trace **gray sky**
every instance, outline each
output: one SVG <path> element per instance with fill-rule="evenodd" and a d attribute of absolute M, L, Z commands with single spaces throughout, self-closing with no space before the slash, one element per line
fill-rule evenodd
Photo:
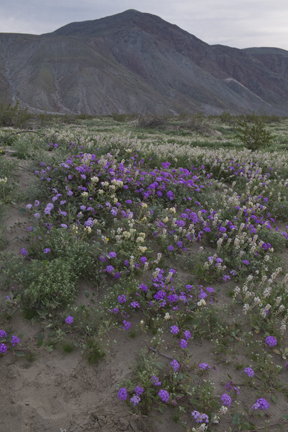
<path fill-rule="evenodd" d="M 0 32 L 39 34 L 51 32 L 62 26 L 71 22 L 97 19 L 122 12 L 128 9 L 132 9 L 157 15 L 170 23 L 175 24 L 209 44 L 220 44 L 238 48 L 257 47 L 275 47 L 288 50 L 288 0 L 145 0 L 46 0 L 0 0 Z"/>

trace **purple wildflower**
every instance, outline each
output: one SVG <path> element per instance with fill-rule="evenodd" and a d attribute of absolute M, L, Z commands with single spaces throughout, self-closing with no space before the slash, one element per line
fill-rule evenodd
<path fill-rule="evenodd" d="M 170 331 L 172 334 L 178 334 L 179 330 L 179 328 L 178 327 L 174 325 L 175 326 L 171 326 Z"/>
<path fill-rule="evenodd" d="M 230 406 L 232 401 L 230 396 L 226 394 L 224 394 L 221 396 L 221 400 L 223 404 L 228 406 L 229 408 Z"/>
<path fill-rule="evenodd" d="M 163 402 L 168 402 L 169 400 L 169 398 L 170 396 L 168 392 L 164 390 L 160 390 L 158 393 L 159 396 Z"/>
<path fill-rule="evenodd" d="M 4 355 L 7 350 L 7 346 L 3 343 L 1 343 L 0 346 L 0 353 L 1 351 Z"/>
<path fill-rule="evenodd" d="M 175 372 L 179 370 L 180 366 L 181 365 L 177 362 L 178 361 L 174 359 L 174 361 L 173 359 L 171 363 L 170 363 Z"/>
<path fill-rule="evenodd" d="M 21 251 L 21 255 L 26 256 L 28 256 L 28 251 L 24 248 L 22 248 Z"/>
<path fill-rule="evenodd" d="M 4 338 L 7 337 L 7 333 L 3 330 L 0 330 L 0 338 Z"/>
<path fill-rule="evenodd" d="M 173 251 L 174 249 L 175 248 L 171 245 L 168 246 L 168 251 Z"/>
<path fill-rule="evenodd" d="M 114 258 L 118 255 L 114 252 L 112 251 L 108 254 L 110 258 Z"/>
<path fill-rule="evenodd" d="M 135 407 L 141 400 L 141 398 L 139 396 L 135 395 L 130 399 L 130 403 L 134 403 L 133 404 Z"/>
<path fill-rule="evenodd" d="M 49 248 L 45 248 L 44 251 L 45 254 L 49 253 L 50 251 L 51 253 L 51 249 Z"/>
<path fill-rule="evenodd" d="M 265 343 L 271 347 L 272 346 L 276 346 L 277 344 L 277 340 L 276 338 L 272 336 L 268 336 L 265 340 Z"/>
<path fill-rule="evenodd" d="M 254 372 L 252 368 L 248 367 L 244 369 L 244 371 L 249 377 L 253 377 L 254 376 Z"/>
<path fill-rule="evenodd" d="M 122 304 L 126 302 L 127 300 L 126 301 L 126 297 L 123 293 L 123 295 L 119 295 L 118 298 L 118 302 Z"/>
<path fill-rule="evenodd" d="M 144 392 L 144 388 L 141 388 L 138 384 L 136 388 L 135 387 L 135 392 L 137 396 L 139 396 Z"/>
<path fill-rule="evenodd" d="M 12 335 L 11 344 L 14 348 L 15 344 L 16 344 L 20 343 L 20 339 L 16 336 L 14 335 Z"/>
<path fill-rule="evenodd" d="M 122 328 L 125 330 L 129 330 L 131 327 L 131 323 L 124 320 L 123 319 L 123 324 L 124 324 Z"/>
<path fill-rule="evenodd" d="M 187 330 L 184 332 L 184 336 L 186 340 L 189 340 L 191 338 L 191 334 L 190 331 Z"/>
<path fill-rule="evenodd" d="M 187 347 L 187 341 L 185 339 L 181 339 L 179 343 L 179 345 L 182 349 L 186 349 Z"/>
<path fill-rule="evenodd" d="M 250 264 L 248 260 L 244 260 L 242 261 L 245 265 L 249 265 Z"/>
<path fill-rule="evenodd" d="M 204 370 L 211 369 L 209 365 L 206 363 L 201 363 L 197 366 L 203 369 Z"/>
<path fill-rule="evenodd" d="M 120 388 L 120 390 L 118 392 L 118 398 L 122 400 L 123 401 L 125 401 L 126 400 L 128 396 L 126 388 Z"/>
<path fill-rule="evenodd" d="M 161 383 L 158 378 L 157 376 L 152 376 L 151 381 L 155 386 L 157 386 L 161 385 Z"/>
<path fill-rule="evenodd" d="M 74 319 L 72 316 L 68 316 L 65 320 L 66 324 L 72 324 Z"/>
<path fill-rule="evenodd" d="M 199 412 L 195 410 L 192 412 L 191 413 L 192 417 L 194 417 L 194 418 L 197 423 L 199 422 L 200 412 Z"/>
<path fill-rule="evenodd" d="M 261 399 L 258 399 L 256 403 L 252 406 L 253 407 L 251 408 L 256 410 L 260 408 L 260 409 L 264 410 L 269 408 L 269 403 L 263 398 L 259 398 Z"/>
<path fill-rule="evenodd" d="M 137 309 L 135 308 L 140 308 L 140 306 L 139 302 L 135 301 L 130 304 L 133 308 Z"/>
<path fill-rule="evenodd" d="M 106 268 L 106 271 L 110 274 L 114 271 L 114 267 L 112 265 L 108 265 Z"/>

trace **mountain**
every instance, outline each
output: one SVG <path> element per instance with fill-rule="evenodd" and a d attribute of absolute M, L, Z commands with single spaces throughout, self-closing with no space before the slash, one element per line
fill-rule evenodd
<path fill-rule="evenodd" d="M 64 113 L 84 113 L 98 115 L 107 115 L 112 113 L 175 114 L 199 111 L 209 114 L 217 114 L 227 110 L 232 113 L 263 112 L 279 115 L 288 115 L 288 51 L 275 48 L 259 48 L 239 49 L 218 45 L 209 45 L 175 25 L 170 24 L 157 16 L 132 10 L 128 10 L 122 13 L 100 19 L 68 24 L 51 33 L 39 35 L 0 33 L 0 102 L 9 103 L 17 98 L 22 106 L 26 106 L 32 111 L 42 111 Z"/>

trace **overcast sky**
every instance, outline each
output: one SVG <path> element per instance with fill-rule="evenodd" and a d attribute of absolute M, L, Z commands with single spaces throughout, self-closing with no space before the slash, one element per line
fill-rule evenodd
<path fill-rule="evenodd" d="M 238 48 L 257 47 L 275 47 L 288 50 L 288 0 L 145 0 L 48 0 L 0 0 L 0 32 L 39 34 L 51 32 L 64 25 L 72 22 L 98 19 L 132 9 L 157 15 L 170 23 L 175 24 L 209 44 L 220 44 Z"/>

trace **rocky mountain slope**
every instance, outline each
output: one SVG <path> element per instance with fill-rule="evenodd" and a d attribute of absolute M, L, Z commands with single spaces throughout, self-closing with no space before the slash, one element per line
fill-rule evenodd
<path fill-rule="evenodd" d="M 32 111 L 41 111 L 65 113 L 85 113 L 97 115 L 106 115 L 115 112 L 122 113 L 163 114 L 201 111 L 210 114 L 217 114 L 227 110 L 232 113 L 259 112 L 264 111 L 268 114 L 288 115 L 288 52 L 277 48 L 252 48 L 243 50 L 217 45 L 211 46 L 185 31 L 153 15 L 129 10 L 119 14 L 96 20 L 68 24 L 52 33 L 38 35 L 0 33 L 0 102 L 8 103 L 17 99 Z"/>

